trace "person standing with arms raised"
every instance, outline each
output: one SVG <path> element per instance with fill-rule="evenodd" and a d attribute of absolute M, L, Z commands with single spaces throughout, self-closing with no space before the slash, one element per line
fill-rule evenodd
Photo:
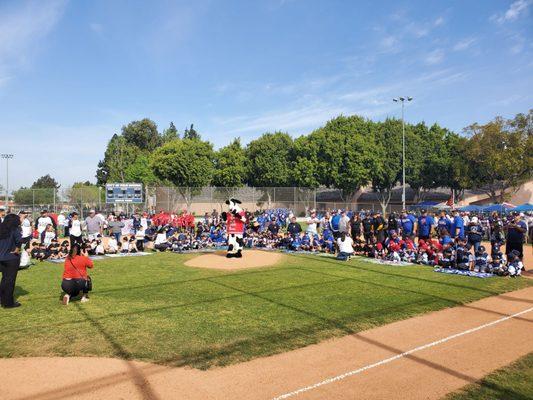
<path fill-rule="evenodd" d="M 20 224 L 21 224 L 19 216 L 15 214 L 8 214 L 0 225 L 0 266 L 2 273 L 2 278 L 0 282 L 0 303 L 3 308 L 14 308 L 22 305 L 14 300 L 14 291 L 16 279 L 20 263 L 20 254 L 22 242 L 22 238 Z"/>

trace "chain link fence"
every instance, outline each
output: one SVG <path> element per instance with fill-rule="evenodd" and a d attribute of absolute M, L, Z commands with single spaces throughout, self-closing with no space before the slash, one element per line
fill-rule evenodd
<path fill-rule="evenodd" d="M 202 187 L 198 188 L 184 187 L 158 187 L 148 186 L 144 188 L 142 204 L 121 203 L 117 204 L 106 204 L 105 187 L 86 187 L 63 188 L 55 189 L 20 189 L 14 192 L 12 211 L 17 212 L 22 209 L 31 212 L 34 216 L 44 209 L 54 213 L 76 211 L 83 215 L 87 214 L 90 209 L 95 209 L 103 212 L 116 211 L 124 211 L 128 213 L 135 211 L 147 211 L 158 212 L 162 210 L 168 212 L 179 212 L 185 209 L 197 215 L 201 215 L 214 210 L 221 211 L 225 209 L 225 201 L 230 198 L 236 198 L 241 200 L 243 209 L 253 212 L 260 210 L 278 208 L 289 208 L 298 216 L 304 216 L 312 209 L 323 211 L 335 209 L 366 210 L 382 209 L 378 201 L 362 203 L 354 201 L 353 196 L 347 196 L 340 189 L 292 187 Z M 387 206 L 386 212 L 401 211 L 401 204 L 392 203 Z"/>

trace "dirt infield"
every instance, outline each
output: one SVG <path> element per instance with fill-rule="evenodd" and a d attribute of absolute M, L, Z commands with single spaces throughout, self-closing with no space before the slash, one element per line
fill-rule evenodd
<path fill-rule="evenodd" d="M 244 250 L 242 258 L 226 258 L 226 251 L 218 251 L 214 253 L 203 254 L 195 257 L 185 262 L 184 265 L 192 267 L 228 270 L 237 270 L 270 266 L 276 264 L 283 258 L 283 254 L 271 251 L 249 250 Z"/>
<path fill-rule="evenodd" d="M 437 399 L 470 383 L 528 353 L 533 351 L 533 287 L 485 299 L 467 305 L 448 309 L 397 322 L 367 331 L 296 350 L 227 367 L 203 371 L 186 368 L 173 368 L 151 364 L 113 359 L 89 358 L 36 358 L 0 360 L 2 399 L 35 400 L 62 399 L 74 397 L 82 399 L 311 399 Z"/>

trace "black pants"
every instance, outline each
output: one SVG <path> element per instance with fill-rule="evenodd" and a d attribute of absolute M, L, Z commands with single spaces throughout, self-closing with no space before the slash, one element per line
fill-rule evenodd
<path fill-rule="evenodd" d="M 79 236 L 70 235 L 70 240 L 71 246 L 75 244 L 77 244 L 81 246 L 83 242 L 82 236 L 81 235 Z"/>
<path fill-rule="evenodd" d="M 63 291 L 72 297 L 78 296 L 77 295 L 82 291 L 85 295 L 89 291 L 86 286 L 86 281 L 83 279 L 73 279 L 69 280 L 63 279 L 62 282 L 61 287 Z"/>
<path fill-rule="evenodd" d="M 136 246 L 138 250 L 138 251 L 143 252 L 144 250 L 144 240 L 137 240 L 136 242 Z"/>
<path fill-rule="evenodd" d="M 0 268 L 2 272 L 2 278 L 0 282 L 0 302 L 2 306 L 9 306 L 13 305 L 14 301 L 14 297 L 13 297 L 16 279 L 20 263 L 20 258 L 18 257 L 8 261 L 0 261 Z"/>
<path fill-rule="evenodd" d="M 520 258 L 522 261 L 523 257 L 523 243 L 521 242 L 507 242 L 506 245 L 506 255 L 509 256 L 510 252 L 514 250 L 517 250 L 520 254 Z"/>

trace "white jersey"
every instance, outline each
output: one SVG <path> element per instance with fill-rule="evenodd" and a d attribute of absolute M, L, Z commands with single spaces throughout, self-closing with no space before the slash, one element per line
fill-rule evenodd
<path fill-rule="evenodd" d="M 56 235 L 54 231 L 50 232 L 46 231 L 44 236 L 43 243 L 47 246 L 49 246 L 50 245 L 52 240 L 56 238 Z"/>
<path fill-rule="evenodd" d="M 63 226 L 66 218 L 64 214 L 59 214 L 57 218 L 57 222 L 58 226 Z"/>
<path fill-rule="evenodd" d="M 70 235 L 78 237 L 80 237 L 82 233 L 81 226 L 81 221 L 79 220 L 72 220 L 71 222 L 71 226 L 69 230 Z"/>
<path fill-rule="evenodd" d="M 53 221 L 52 221 L 51 217 L 47 216 L 48 217 L 42 217 L 42 216 L 37 219 L 37 229 L 40 235 L 46 229 L 47 225 L 53 225 Z"/>
<path fill-rule="evenodd" d="M 32 234 L 32 227 L 31 223 L 28 218 L 26 218 L 22 221 L 21 225 L 22 231 L 22 238 L 26 238 L 31 236 Z"/>
<path fill-rule="evenodd" d="M 353 247 L 352 248 L 353 241 L 351 237 L 347 236 L 346 236 L 343 242 L 341 237 L 336 240 L 339 248 L 339 251 L 344 253 L 348 253 L 350 254 L 354 252 Z"/>

